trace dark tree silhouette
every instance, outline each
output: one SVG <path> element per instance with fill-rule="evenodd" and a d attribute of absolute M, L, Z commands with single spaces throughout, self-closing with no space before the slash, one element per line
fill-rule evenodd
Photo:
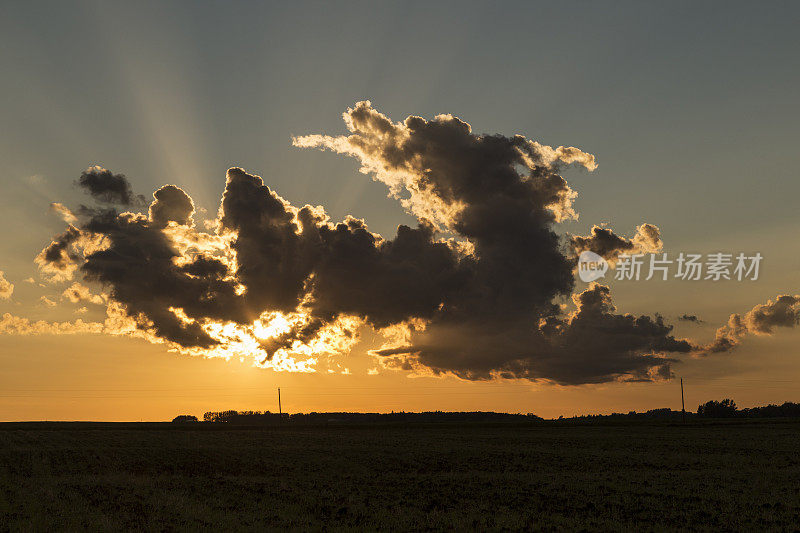
<path fill-rule="evenodd" d="M 800 417 L 800 404 L 791 402 L 786 402 L 781 405 L 776 405 L 772 404 L 765 406 L 741 409 L 739 412 L 740 416 L 751 418 L 765 418 L 788 417 Z"/>
<path fill-rule="evenodd" d="M 533 421 L 542 419 L 532 414 L 517 414 L 486 412 L 403 412 L 381 413 L 340 412 L 279 414 L 266 411 L 241 411 L 230 410 L 218 412 L 208 412 L 204 414 L 203 421 L 218 423 L 253 424 L 264 424 L 279 423 L 287 421 L 307 423 L 350 422 L 437 422 L 441 421 L 458 422 L 464 421 L 491 422 L 522 420 Z"/>
<path fill-rule="evenodd" d="M 701 416 L 712 418 L 729 418 L 737 415 L 737 407 L 734 401 L 730 399 L 725 399 L 720 402 L 712 400 L 698 406 L 697 414 Z"/>
<path fill-rule="evenodd" d="M 197 422 L 198 422 L 198 418 L 196 416 L 192 415 L 180 415 L 175 417 L 172 421 L 174 423 Z"/>

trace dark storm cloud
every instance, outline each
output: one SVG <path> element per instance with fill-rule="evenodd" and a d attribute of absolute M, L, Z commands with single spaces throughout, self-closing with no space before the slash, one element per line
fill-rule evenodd
<path fill-rule="evenodd" d="M 567 254 L 562 240 L 554 231 L 553 223 L 575 215 L 571 204 L 575 195 L 559 172 L 564 165 L 578 163 L 592 170 L 595 158 L 575 148 L 549 148 L 519 136 L 475 135 L 467 123 L 445 114 L 429 122 L 417 116 L 395 124 L 363 101 L 344 115 L 352 135 L 344 137 L 308 136 L 294 139 L 297 146 L 325 148 L 359 158 L 363 171 L 375 174 L 422 221 L 430 219 L 469 244 L 473 253 L 459 256 L 456 288 L 436 294 L 440 302 L 422 329 L 412 329 L 406 346 L 387 346 L 374 352 L 402 365 L 427 368 L 435 372 L 451 372 L 468 379 L 482 379 L 495 376 L 551 379 L 563 383 L 581 383 L 620 379 L 652 379 L 668 375 L 671 361 L 664 353 L 690 351 L 688 343 L 674 340 L 662 319 L 614 314 L 606 288 L 596 287 L 576 299 L 577 314 L 566 320 L 556 302 L 572 293 L 574 260 Z M 632 241 L 618 239 L 632 248 L 654 249 L 661 246 L 657 227 L 643 224 Z M 589 300 L 593 295 L 603 303 L 593 306 Z"/>
<path fill-rule="evenodd" d="M 222 263 L 199 254 L 187 263 L 179 266 L 174 261 L 181 256 L 175 245 L 163 232 L 160 225 L 152 222 L 142 215 L 129 213 L 117 214 L 111 210 L 91 217 L 84 225 L 84 231 L 103 236 L 108 243 L 107 247 L 87 255 L 81 269 L 86 280 L 99 282 L 108 287 L 112 299 L 124 305 L 128 314 L 140 329 L 151 332 L 156 336 L 183 346 L 207 348 L 219 343 L 202 329 L 200 322 L 213 319 L 243 322 L 247 320 L 240 297 L 236 295 L 234 282 L 223 277 L 227 271 Z M 170 309 L 181 309 L 189 320 L 183 320 Z"/>
<path fill-rule="evenodd" d="M 125 175 L 121 174 L 115 174 L 108 170 L 99 166 L 93 166 L 83 172 L 77 181 L 78 185 L 94 198 L 98 201 L 109 204 L 115 204 L 123 206 L 132 206 L 141 205 L 145 202 L 144 197 L 135 195 L 131 186 Z"/>
<path fill-rule="evenodd" d="M 151 218 L 135 213 L 119 213 L 114 209 L 83 208 L 78 212 L 81 219 L 80 228 L 71 226 L 42 251 L 37 260 L 45 270 L 57 272 L 77 268 L 76 261 L 81 260 L 80 270 L 85 280 L 99 282 L 108 288 L 111 300 L 120 304 L 139 329 L 184 347 L 208 348 L 220 342 L 203 331 L 201 321 L 220 319 L 242 322 L 247 319 L 240 297 L 235 294 L 235 282 L 226 278 L 227 266 L 219 260 L 199 254 L 183 256 L 176 243 L 163 230 L 169 220 L 184 224 L 190 223 L 193 209 L 191 199 L 177 187 L 167 185 L 154 194 L 155 200 L 151 206 Z M 120 175 L 94 169 L 94 173 L 85 172 L 80 179 L 89 193 L 106 201 L 124 204 L 134 200 L 126 179 L 120 186 Z M 95 241 L 103 245 L 85 248 L 83 258 L 69 251 L 69 246 L 81 238 Z M 112 187 L 98 184 L 101 180 L 111 176 Z M 186 317 L 176 315 L 173 309 L 180 309 Z M 114 191 L 105 197 L 103 191 Z"/>
<path fill-rule="evenodd" d="M 370 232 L 363 221 L 350 217 L 343 223 L 331 224 L 321 209 L 308 206 L 297 209 L 268 188 L 258 176 L 253 176 L 238 168 L 229 169 L 220 215 L 222 232 L 234 235 L 231 245 L 237 256 L 236 276 L 247 289 L 244 297 L 249 308 L 262 312 L 266 310 L 293 311 L 301 305 L 313 318 L 310 323 L 265 343 L 265 350 L 270 354 L 296 340 L 307 341 L 324 324 L 341 315 L 357 315 L 376 327 L 384 327 L 415 317 L 430 317 L 448 294 L 466 284 L 466 274 L 459 270 L 459 256 L 448 244 L 435 240 L 435 232 L 430 224 L 422 223 L 416 228 L 400 225 L 395 240 L 386 240 Z"/>
<path fill-rule="evenodd" d="M 429 317 L 447 294 L 464 286 L 466 273 L 458 271 L 459 257 L 447 243 L 435 241 L 435 231 L 429 224 L 421 223 L 417 229 L 401 225 L 394 240 L 387 240 L 369 231 L 364 221 L 350 217 L 343 223 L 331 224 L 321 210 L 306 206 L 297 210 L 264 185 L 260 177 L 249 175 L 240 168 L 230 169 L 222 204 L 220 221 L 223 231 L 232 232 L 235 237 L 231 245 L 237 256 L 237 277 L 247 288 L 247 299 L 253 309 L 293 311 L 309 293 L 314 297 L 306 304 L 315 316 L 328 319 L 341 313 L 361 315 L 376 327 L 383 327 L 414 317 Z"/>
<path fill-rule="evenodd" d="M 563 368 L 563 374 L 576 373 L 579 381 L 606 381 L 612 378 L 623 376 L 630 380 L 646 381 L 657 377 L 670 377 L 670 364 L 676 361 L 659 354 L 670 353 L 688 353 L 694 348 L 688 341 L 675 339 L 671 334 L 672 326 L 665 324 L 661 316 L 652 317 L 644 315 L 617 314 L 607 286 L 593 284 L 590 288 L 573 297 L 577 310 L 557 334 L 554 344 L 561 350 L 561 354 L 554 362 L 562 364 L 575 354 L 582 354 L 583 365 L 572 368 Z"/>
<path fill-rule="evenodd" d="M 270 309 L 288 312 L 296 309 L 304 290 L 305 282 L 311 271 L 315 250 L 310 239 L 301 234 L 290 205 L 265 185 L 260 177 L 251 175 L 239 168 L 232 168 L 228 172 L 220 213 L 220 228 L 233 236 L 231 247 L 236 253 L 238 264 L 236 276 L 247 289 L 246 298 L 250 307 L 257 309 Z M 315 228 L 302 228 L 314 234 Z"/>
<path fill-rule="evenodd" d="M 60 269 L 65 247 L 81 234 L 102 239 L 105 245 L 85 255 L 80 269 L 85 279 L 106 285 L 111 299 L 121 304 L 139 329 L 186 348 L 209 348 L 221 342 L 204 331 L 203 323 L 228 320 L 241 324 L 250 323 L 266 311 L 292 312 L 301 309 L 310 316 L 308 321 L 260 344 L 267 356 L 298 341 L 310 342 L 323 326 L 343 314 L 357 315 L 376 327 L 386 327 L 414 316 L 429 317 L 440 304 L 445 292 L 455 290 L 464 277 L 455 271 L 459 264 L 458 254 L 446 243 L 435 241 L 435 230 L 427 223 L 415 229 L 400 225 L 397 237 L 390 242 L 369 231 L 364 221 L 352 218 L 334 226 L 320 208 L 295 208 L 264 185 L 261 178 L 232 167 L 229 171 L 219 217 L 220 235 L 230 237 L 230 250 L 235 253 L 237 268 L 231 273 L 227 257 L 214 257 L 201 252 L 185 253 L 166 226 L 171 221 L 188 227 L 194 207 L 190 197 L 176 186 L 165 186 L 155 192 L 148 217 L 134 213 L 119 213 L 113 209 L 80 209 L 81 229 L 72 227 L 41 254 Z M 183 246 L 196 247 L 194 239 L 206 234 L 190 232 Z M 236 291 L 239 282 L 245 291 Z"/>
<path fill-rule="evenodd" d="M 369 231 L 363 221 L 351 217 L 345 223 L 320 227 L 319 236 L 322 253 L 314 272 L 313 293 L 313 311 L 316 316 L 325 318 L 341 313 L 363 316 L 372 326 L 382 328 L 413 318 L 431 318 L 442 302 L 447 301 L 466 286 L 471 278 L 471 262 L 460 258 L 448 244 L 436 241 L 434 229 L 428 224 L 422 223 L 416 228 L 400 225 L 394 240 L 385 240 Z"/>
<path fill-rule="evenodd" d="M 465 323 L 435 323 L 416 336 L 418 345 L 377 350 L 378 356 L 406 355 L 415 363 L 432 369 L 437 373 L 450 371 L 465 379 L 486 379 L 495 375 L 507 378 L 549 379 L 562 384 L 600 383 L 613 380 L 646 381 L 671 378 L 671 365 L 677 359 L 666 357 L 665 353 L 688 353 L 694 348 L 689 342 L 675 339 L 671 334 L 672 327 L 665 324 L 660 316 L 653 317 L 616 314 L 608 287 L 594 284 L 588 289 L 573 296 L 577 310 L 567 318 L 549 316 L 539 329 L 532 328 L 528 320 L 512 320 L 504 323 L 477 321 Z"/>
<path fill-rule="evenodd" d="M 344 114 L 351 135 L 344 137 L 311 136 L 294 139 L 296 145 L 322 147 L 359 158 L 364 172 L 373 174 L 418 220 L 416 226 L 400 225 L 392 239 L 371 232 L 364 221 L 351 217 L 333 224 L 321 207 L 294 207 L 256 177 L 239 168 L 229 169 L 214 234 L 195 229 L 193 200 L 179 188 L 170 184 L 156 191 L 148 215 L 85 207 L 78 212 L 81 222 L 73 230 L 92 246 L 83 249 L 80 269 L 86 281 L 102 283 L 110 302 L 120 306 L 139 330 L 187 349 L 210 350 L 242 343 L 243 349 L 261 351 L 265 360 L 304 346 L 310 351 L 335 328 L 339 339 L 354 339 L 355 325 L 335 326 L 353 318 L 382 331 L 394 339 L 375 351 L 386 365 L 437 373 L 452 373 L 467 379 L 512 378 L 543 379 L 565 384 L 595 383 L 611 380 L 650 380 L 670 377 L 671 353 L 686 353 L 692 346 L 673 337 L 663 318 L 616 313 L 608 288 L 597 284 L 573 296 L 575 257 L 570 245 L 576 242 L 608 252 L 627 249 L 650 250 L 661 247 L 658 227 L 643 224 L 631 240 L 595 226 L 591 236 L 571 243 L 555 232 L 557 222 L 577 216 L 571 205 L 576 195 L 560 173 L 570 163 L 594 170 L 594 157 L 572 147 L 551 148 L 520 136 L 478 135 L 468 124 L 448 114 L 429 121 L 415 116 L 395 124 L 364 101 Z M 98 167 L 85 172 L 79 181 L 99 201 L 130 206 L 135 198 L 125 177 Z M 58 262 L 71 241 L 66 236 L 44 260 Z"/>

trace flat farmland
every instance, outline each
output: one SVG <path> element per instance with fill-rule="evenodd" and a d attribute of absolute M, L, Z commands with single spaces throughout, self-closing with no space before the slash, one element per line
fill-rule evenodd
<path fill-rule="evenodd" d="M 217 423 L 0 423 L 0 530 L 130 529 L 145 530 L 223 528 L 227 529 L 432 530 L 452 529 L 617 530 L 713 529 L 734 530 L 793 529 L 800 523 L 800 421 L 735 421 L 686 424 L 569 425 L 554 422 L 524 423 L 349 424 L 258 426 L 248 427 Z"/>

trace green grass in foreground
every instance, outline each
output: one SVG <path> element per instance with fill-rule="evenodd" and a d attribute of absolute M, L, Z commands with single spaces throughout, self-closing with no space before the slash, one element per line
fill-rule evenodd
<path fill-rule="evenodd" d="M 602 530 L 718 529 L 755 530 L 796 528 L 800 521 L 800 425 L 795 421 L 760 421 L 727 424 L 586 426 L 499 424 L 374 425 L 240 428 L 218 425 L 173 426 L 166 424 L 0 424 L 0 530 L 97 529 L 301 528 L 306 529 L 579 529 Z"/>

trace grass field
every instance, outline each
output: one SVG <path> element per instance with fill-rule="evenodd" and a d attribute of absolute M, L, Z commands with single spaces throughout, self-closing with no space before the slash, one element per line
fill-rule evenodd
<path fill-rule="evenodd" d="M 800 524 L 800 421 L 738 421 L 687 425 L 634 424 L 597 426 L 512 424 L 352 425 L 344 426 L 236 428 L 225 424 L 82 424 L 60 423 L 0 424 L 0 530 L 93 529 L 260 529 L 264 528 L 425 530 L 430 529 L 578 529 L 601 530 L 723 529 L 732 530 L 794 529 Z"/>

